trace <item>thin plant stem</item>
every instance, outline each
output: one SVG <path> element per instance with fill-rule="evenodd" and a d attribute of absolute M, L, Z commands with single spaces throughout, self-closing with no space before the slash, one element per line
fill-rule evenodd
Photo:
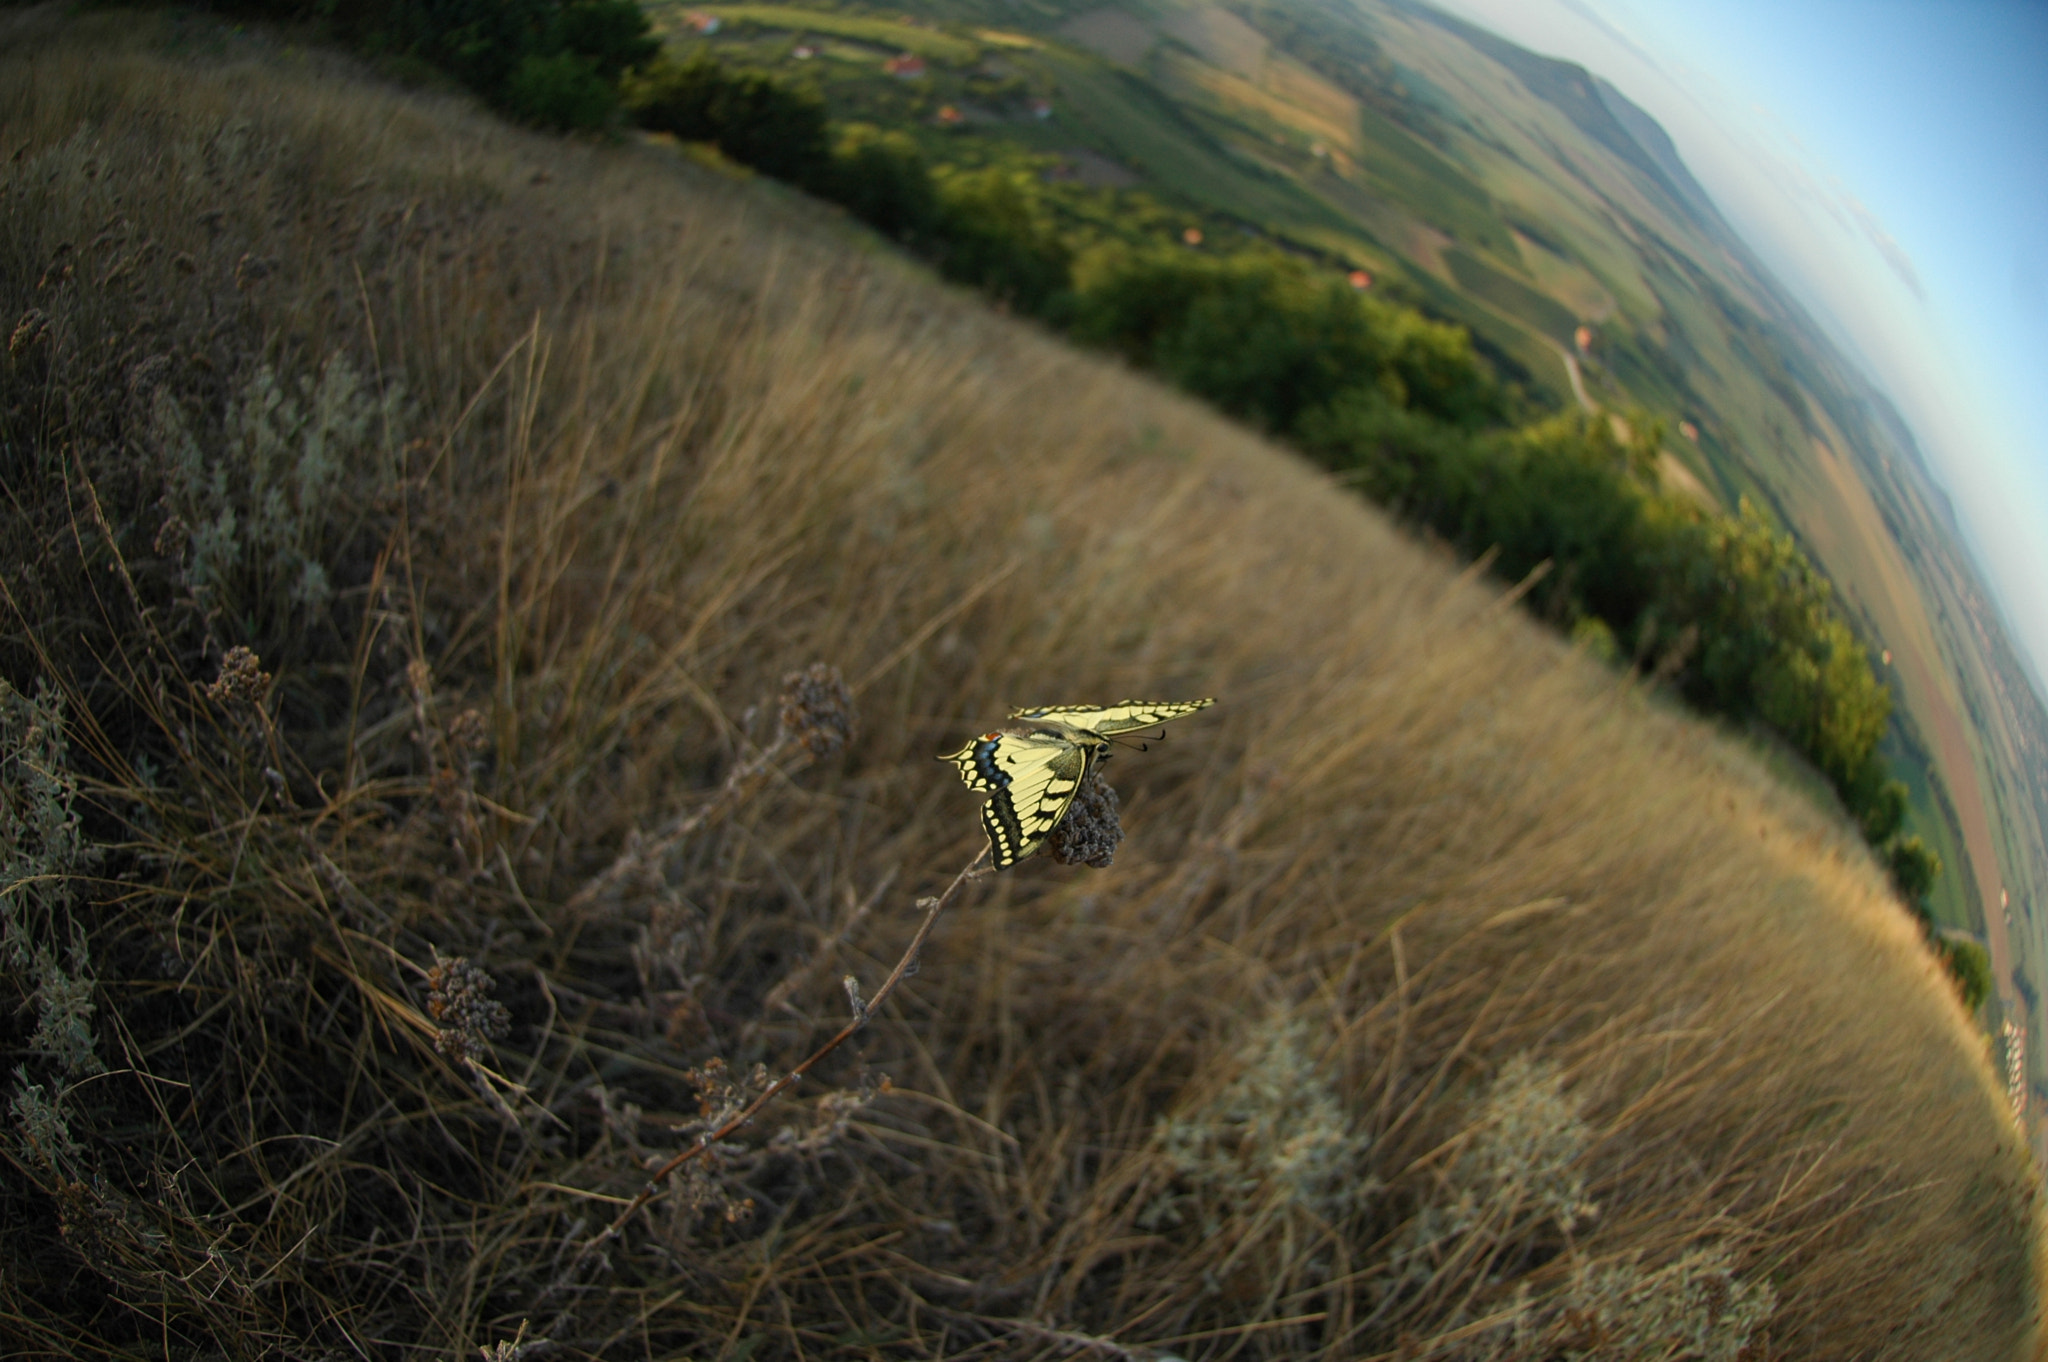
<path fill-rule="evenodd" d="M 639 1193 L 606 1229 L 589 1243 L 586 1253 L 617 1237 L 636 1214 L 660 1195 L 662 1181 L 679 1168 L 748 1123 L 773 1098 L 801 1080 L 808 1071 L 865 1027 L 904 978 L 914 969 L 921 949 L 941 913 L 950 905 L 967 882 L 989 872 L 983 868 L 990 851 L 985 845 L 972 861 L 959 872 L 941 895 L 918 901 L 927 912 L 896 965 L 871 998 L 862 1002 L 849 975 L 848 991 L 854 1002 L 854 1016 L 846 1026 L 792 1069 L 769 1085 L 739 1112 L 664 1163 L 649 1178 Z"/>
<path fill-rule="evenodd" d="M 811 763 L 799 745 L 780 735 L 775 742 L 732 770 L 717 796 L 701 809 L 682 817 L 651 842 L 622 851 L 608 868 L 585 883 L 565 904 L 562 912 L 571 918 L 592 906 L 601 896 L 647 865 L 658 865 L 675 848 L 707 824 L 726 816 L 759 789 L 788 749 L 797 748 L 798 761 L 782 772 L 787 777 Z"/>

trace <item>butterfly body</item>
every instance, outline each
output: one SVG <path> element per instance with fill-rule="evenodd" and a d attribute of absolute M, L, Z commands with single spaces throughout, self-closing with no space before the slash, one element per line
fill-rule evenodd
<path fill-rule="evenodd" d="M 1034 854 L 1065 815 L 1088 772 L 1108 755 L 1113 735 L 1150 728 L 1210 706 L 1211 699 L 1190 702 L 1125 702 L 1112 706 L 1053 706 L 1013 711 L 1009 722 L 938 759 L 952 762 L 969 788 L 991 793 L 981 813 L 995 867 L 1002 870 Z"/>

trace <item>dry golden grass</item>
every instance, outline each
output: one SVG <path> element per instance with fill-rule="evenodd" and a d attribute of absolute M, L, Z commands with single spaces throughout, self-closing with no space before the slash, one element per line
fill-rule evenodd
<path fill-rule="evenodd" d="M 41 10 L 0 26 L 0 306 L 45 319 L 4 366 L 6 677 L 60 685 L 87 829 L 107 850 L 74 886 L 95 974 L 97 1077 L 65 1076 L 13 1021 L 0 1323 L 11 1355 L 444 1356 L 511 1341 L 523 1320 L 562 1357 L 1734 1357 L 2009 1359 L 2033 1352 L 2041 1272 L 2036 1183 L 1975 1033 L 1850 829 L 1770 782 L 1741 748 L 1576 654 L 1316 473 L 1181 399 L 944 291 L 775 191 L 716 178 L 657 150 L 564 146 L 200 23 L 60 20 Z M 872 992 L 935 890 L 980 846 L 972 800 L 934 756 L 1016 704 L 1211 695 L 1223 703 L 1113 766 L 1130 838 L 1108 872 L 1033 863 L 971 886 L 876 1024 L 595 1254 L 578 1250 L 759 1064 L 785 1067 L 845 1022 L 844 973 Z M 257 446 L 308 467 L 306 437 L 246 434 L 261 363 L 289 395 L 340 356 L 385 400 L 308 386 L 359 416 L 342 470 L 256 542 Z M 843 756 L 762 766 L 780 675 L 822 658 L 855 686 L 861 729 Z M 248 487 L 231 554 L 193 516 L 244 494 L 178 481 L 168 411 Z M 487 1004 L 428 988 L 438 951 L 486 968 L 511 1027 L 492 1044 Z M 269 690 L 205 692 L 234 644 L 260 654 Z M 467 1005 L 480 1068 L 434 1044 Z M 293 604 L 287 576 L 322 561 L 333 593 Z"/>

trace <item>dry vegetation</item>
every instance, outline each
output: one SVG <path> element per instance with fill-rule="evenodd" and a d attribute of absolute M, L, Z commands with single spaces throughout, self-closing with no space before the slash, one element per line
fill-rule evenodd
<path fill-rule="evenodd" d="M 565 146 L 198 24 L 60 21 L 44 10 L 0 22 L 0 296 L 14 344 L 0 366 L 4 472 L 7 1113 L 0 1206 L 0 1335 L 10 1356 L 541 1356 L 788 1357 L 2016 1358 L 2033 1348 L 2039 1277 L 2036 1188 L 1976 1036 L 1850 829 L 1772 784 L 1734 745 L 1581 657 L 1302 465 L 1173 396 L 947 294 L 785 199 L 647 150 Z M 872 993 L 935 893 L 981 845 L 971 800 L 935 756 L 1013 705 L 1125 697 L 1222 696 L 1147 754 L 1113 763 L 1129 839 L 1109 871 L 1037 863 L 970 883 L 875 1024 L 594 1252 L 583 1250 L 658 1164 L 847 1020 L 844 974 Z M 780 677 L 822 659 L 851 682 L 860 722 L 844 751 L 776 732 Z"/>

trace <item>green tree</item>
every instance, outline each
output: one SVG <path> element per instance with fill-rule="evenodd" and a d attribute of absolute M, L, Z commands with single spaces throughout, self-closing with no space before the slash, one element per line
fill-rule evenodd
<path fill-rule="evenodd" d="M 1885 858 L 1895 887 L 1908 904 L 1924 914 L 1924 903 L 1939 876 L 1941 865 L 1938 855 L 1917 836 L 1908 836 L 1895 840 L 1885 852 Z"/>
<path fill-rule="evenodd" d="M 1940 943 L 1940 953 L 1967 1010 L 1974 1015 L 1990 995 L 1992 984 L 1992 974 L 1988 951 L 1974 940 L 1947 938 Z"/>
<path fill-rule="evenodd" d="M 1498 408 L 1495 386 L 1473 350 L 1467 332 L 1361 296 L 1339 279 L 1292 257 L 1264 250 L 1217 256 L 1173 248 L 1136 250 L 1113 246 L 1093 252 L 1077 269 L 1076 337 L 1119 352 L 1223 409 L 1279 433 L 1295 433 L 1305 419 L 1344 398 L 1352 409 L 1335 419 L 1317 417 L 1317 436 L 1326 447 L 1335 443 L 1337 428 L 1380 419 L 1368 406 L 1375 391 L 1391 409 L 1416 411 L 1453 424 L 1477 426 Z"/>
<path fill-rule="evenodd" d="M 1538 600 L 1549 617 L 1564 623 L 1586 614 L 1621 623 L 1634 620 L 1648 604 L 1638 560 L 1648 470 L 1654 457 L 1654 433 L 1623 440 L 1603 415 L 1570 412 L 1526 427 L 1506 437 L 1491 437 L 1497 447 L 1487 485 L 1481 488 L 1460 537 L 1475 551 L 1498 546 L 1502 574 L 1517 579 L 1548 559 L 1553 569 L 1539 588 Z"/>
<path fill-rule="evenodd" d="M 1387 348 L 1387 368 L 1398 381 L 1406 406 L 1456 426 L 1476 427 L 1497 421 L 1504 413 L 1503 393 L 1473 349 L 1470 333 L 1461 327 L 1430 320 L 1418 312 L 1359 296 L 1346 288 L 1345 293 L 1368 318 Z"/>
<path fill-rule="evenodd" d="M 1868 655 L 1834 607 L 1832 587 L 1792 541 L 1745 499 L 1737 516 L 1708 516 L 1689 527 L 1674 525 L 1653 554 L 1660 579 L 1654 590 L 1661 628 L 1695 627 L 1700 640 L 1697 656 L 1682 678 L 1687 695 L 1704 708 L 1737 717 L 1756 717 L 1795 744 L 1849 800 L 1854 790 L 1869 788 L 1872 757 L 1890 715 L 1890 694 L 1871 671 Z"/>
<path fill-rule="evenodd" d="M 529 54 L 523 57 L 508 79 L 503 98 L 504 107 L 514 117 L 537 126 L 562 130 L 591 130 L 605 125 L 617 104 L 616 88 L 599 75 L 593 61 L 564 50 L 545 55 Z"/>
<path fill-rule="evenodd" d="M 548 38 L 548 46 L 587 59 L 594 73 L 607 84 L 615 87 L 627 72 L 651 64 L 661 52 L 662 42 L 652 34 L 649 21 L 635 0 L 574 0 L 559 6 L 552 18 Z"/>
<path fill-rule="evenodd" d="M 765 73 L 727 69 L 704 53 L 685 63 L 656 62 L 625 83 L 626 104 L 639 126 L 686 140 L 711 143 L 732 160 L 804 188 L 821 189 L 829 185 L 832 160 L 825 105 L 816 93 L 780 82 Z"/>
<path fill-rule="evenodd" d="M 1500 573 L 1517 579 L 1548 559 L 1553 567 L 1536 596 L 1544 613 L 1564 626 L 1589 616 L 1606 622 L 1611 634 L 1627 629 L 1652 603 L 1643 564 L 1651 498 L 1647 487 L 1657 436 L 1647 421 L 1634 427 L 1643 432 L 1624 440 L 1606 418 L 1567 412 L 1512 432 L 1474 431 L 1395 404 L 1388 391 L 1405 392 L 1405 385 L 1393 383 L 1344 391 L 1330 404 L 1306 414 L 1298 426 L 1302 443 L 1377 498 L 1429 526 L 1471 555 L 1497 550 Z"/>
<path fill-rule="evenodd" d="M 883 130 L 864 124 L 853 124 L 841 129 L 833 154 L 831 197 L 886 236 L 911 243 L 925 243 L 935 227 L 939 202 L 929 169 L 915 142 L 903 133 Z"/>
<path fill-rule="evenodd" d="M 1065 300 L 1070 287 L 1072 255 L 1040 198 L 1035 177 L 1020 167 L 996 166 L 947 174 L 938 181 L 937 254 L 939 267 L 946 277 L 978 287 L 996 299 L 1028 313 L 1046 315 Z"/>
<path fill-rule="evenodd" d="M 606 122 L 615 106 L 618 83 L 625 72 L 654 60 L 661 46 L 635 0 L 224 0 L 222 7 L 233 12 L 289 22 L 317 24 L 326 34 L 370 54 L 424 65 L 446 73 L 490 103 L 523 120 L 557 128 L 590 128 Z"/>
<path fill-rule="evenodd" d="M 1873 846 L 1883 846 L 1897 834 L 1903 822 L 1909 795 L 1908 788 L 1901 781 L 1885 778 L 1883 763 L 1873 755 L 1848 794 L 1848 801 L 1858 820 L 1866 840 Z"/>
<path fill-rule="evenodd" d="M 1305 412 L 1296 424 L 1296 435 L 1303 447 L 1371 498 L 1450 537 L 1458 537 L 1485 482 L 1484 464 L 1488 457 L 1476 434 L 1402 407 L 1386 388 L 1374 385 L 1347 388 L 1326 404 Z"/>

